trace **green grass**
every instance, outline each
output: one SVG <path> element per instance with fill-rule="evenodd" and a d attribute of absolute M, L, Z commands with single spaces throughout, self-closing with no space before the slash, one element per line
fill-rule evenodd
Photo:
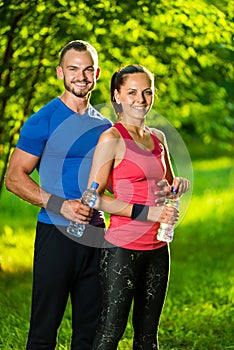
<path fill-rule="evenodd" d="M 229 158 L 221 158 L 213 160 L 195 161 L 193 165 L 194 169 L 194 181 L 192 200 L 184 218 L 176 230 L 174 241 L 171 245 L 171 271 L 169 288 L 161 319 L 159 333 L 160 350 L 175 350 L 180 349 L 193 350 L 221 350 L 234 349 L 234 339 L 233 335 L 234 323 L 233 315 L 234 285 L 234 256 L 233 252 L 234 244 L 233 212 L 234 198 L 234 167 L 233 160 Z M 0 212 L 0 348 L 4 350 L 12 349 L 17 350 L 24 349 L 29 324 L 31 291 L 32 267 L 32 260 L 35 222 L 38 209 L 26 204 L 8 193 L 4 192 L 2 198 Z M 71 311 L 69 303 L 60 330 L 57 350 L 69 350 L 71 327 Z M 130 318 L 124 337 L 119 346 L 119 350 L 130 350 L 132 341 L 132 328 Z"/>

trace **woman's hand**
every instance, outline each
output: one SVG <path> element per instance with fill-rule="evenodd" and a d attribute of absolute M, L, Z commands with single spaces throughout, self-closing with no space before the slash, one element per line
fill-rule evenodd
<path fill-rule="evenodd" d="M 189 190 L 190 186 L 190 181 L 185 178 L 179 177 L 175 177 L 173 180 L 172 186 L 176 192 L 176 196 L 175 197 L 177 198 L 181 196 Z"/>
<path fill-rule="evenodd" d="M 159 190 L 154 193 L 156 197 L 155 202 L 157 206 L 161 206 L 165 204 L 165 201 L 167 197 L 171 190 L 171 188 L 167 180 L 165 178 L 157 183 L 158 189 Z"/>
<path fill-rule="evenodd" d="M 173 207 L 168 205 L 164 206 L 150 206 L 149 209 L 147 218 L 149 221 L 158 222 L 162 223 L 160 222 L 166 223 L 170 225 L 175 225 L 179 218 L 179 211 Z"/>

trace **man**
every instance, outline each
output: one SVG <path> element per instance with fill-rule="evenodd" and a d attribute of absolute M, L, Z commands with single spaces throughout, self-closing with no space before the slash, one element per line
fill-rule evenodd
<path fill-rule="evenodd" d="M 6 175 L 6 188 L 31 204 L 41 207 L 38 218 L 35 243 L 34 260 L 32 306 L 30 327 L 27 344 L 27 350 L 50 350 L 55 348 L 58 329 L 62 320 L 69 296 L 72 304 L 72 336 L 71 349 L 90 350 L 96 329 L 100 306 L 99 284 L 98 277 L 99 255 L 99 243 L 92 240 L 92 237 L 103 235 L 104 221 L 99 212 L 95 211 L 84 205 L 78 199 L 86 187 L 92 160 L 92 154 L 101 133 L 111 126 L 111 122 L 95 110 L 89 103 L 90 95 L 99 76 L 98 57 L 95 48 L 85 41 L 77 40 L 69 43 L 62 49 L 57 74 L 58 78 L 63 80 L 65 89 L 61 96 L 54 99 L 27 120 L 21 131 L 18 143 L 12 155 Z M 86 230 L 85 241 L 76 241 L 66 234 L 66 228 L 71 220 L 78 222 L 91 223 Z M 41 187 L 30 176 L 35 168 L 39 171 Z"/>
<path fill-rule="evenodd" d="M 91 350 L 100 311 L 100 302 L 99 269 L 100 249 L 104 234 L 104 221 L 101 213 L 84 205 L 78 200 L 87 186 L 94 150 L 98 141 L 100 134 L 111 126 L 111 122 L 105 118 L 89 104 L 90 95 L 100 74 L 97 52 L 93 46 L 86 42 L 79 40 L 69 43 L 62 49 L 57 74 L 58 78 L 63 80 L 65 89 L 63 93 L 59 98 L 55 98 L 28 119 L 22 128 L 17 145 L 12 155 L 6 175 L 6 188 L 31 204 L 41 207 L 38 217 L 35 244 L 34 259 L 32 305 L 30 327 L 27 344 L 27 350 L 50 350 L 55 349 L 57 334 L 70 295 L 72 305 L 72 333 L 71 350 Z M 88 224 L 83 237 L 77 239 L 67 234 L 66 230 L 70 221 L 80 222 Z M 166 183 L 162 181 L 158 194 L 157 204 L 163 204 L 168 190 Z M 30 176 L 35 168 L 39 171 L 41 187 Z M 157 206 L 149 208 L 151 220 L 155 222 L 158 209 Z M 122 215 L 130 217 L 133 206 L 129 204 Z M 141 205 L 135 209 L 142 211 Z M 126 208 L 126 203 L 122 203 L 123 207 Z M 168 217 L 172 217 L 173 211 Z"/>

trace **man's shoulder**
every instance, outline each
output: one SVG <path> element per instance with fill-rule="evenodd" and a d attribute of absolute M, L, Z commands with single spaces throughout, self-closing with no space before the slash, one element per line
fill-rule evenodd
<path fill-rule="evenodd" d="M 55 110 L 59 108 L 61 103 L 59 98 L 57 97 L 56 97 L 43 106 L 36 112 L 32 115 L 41 115 L 45 114 L 48 115 L 52 114 Z"/>
<path fill-rule="evenodd" d="M 58 97 L 56 97 L 40 108 L 40 109 L 30 116 L 26 122 L 32 125 L 37 124 L 35 125 L 42 124 L 46 124 L 50 123 L 51 120 L 58 120 L 58 123 L 61 117 L 64 118 L 71 114 L 71 111 L 64 105 Z"/>
<path fill-rule="evenodd" d="M 111 127 L 112 123 L 107 117 L 106 117 L 95 108 L 91 105 L 89 103 L 88 112 L 89 116 L 94 118 L 100 121 L 110 125 Z"/>

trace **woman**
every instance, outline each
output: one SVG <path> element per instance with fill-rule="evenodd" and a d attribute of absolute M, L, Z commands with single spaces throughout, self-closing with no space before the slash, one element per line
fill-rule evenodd
<path fill-rule="evenodd" d="M 102 252 L 101 269 L 101 281 L 103 292 L 103 307 L 95 340 L 93 346 L 93 350 L 115 350 L 125 330 L 132 302 L 134 299 L 133 314 L 134 339 L 133 344 L 133 350 L 147 350 L 158 349 L 157 332 L 160 317 L 167 289 L 169 270 L 169 258 L 168 245 L 164 242 L 158 241 L 156 237 L 160 222 L 177 222 L 178 215 L 175 209 L 163 206 L 155 207 L 155 193 L 160 193 L 160 188 L 157 184 L 166 179 L 168 183 L 168 194 L 172 185 L 177 191 L 179 197 L 189 189 L 189 181 L 182 178 L 175 178 L 169 159 L 165 136 L 161 131 L 145 127 L 145 118 L 153 103 L 154 93 L 154 77 L 146 68 L 136 65 L 131 65 L 121 69 L 113 75 L 111 82 L 111 100 L 119 120 L 115 125 L 102 134 L 95 152 L 90 178 L 90 182 L 95 181 L 99 183 L 99 199 L 97 207 L 111 214 L 109 227 L 105 235 L 105 247 Z M 110 179 L 111 180 L 114 198 L 104 192 Z"/>

